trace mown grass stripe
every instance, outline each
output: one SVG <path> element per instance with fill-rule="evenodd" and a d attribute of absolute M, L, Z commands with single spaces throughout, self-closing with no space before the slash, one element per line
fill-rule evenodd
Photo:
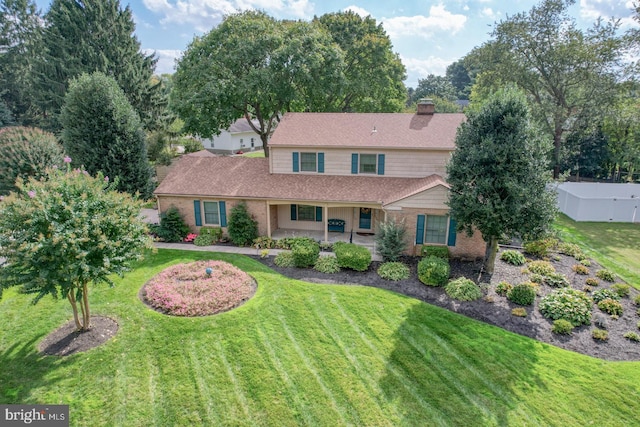
<path fill-rule="evenodd" d="M 233 369 L 227 358 L 224 350 L 221 344 L 223 338 L 222 336 L 218 336 L 214 344 L 215 349 L 224 367 L 226 373 L 231 385 L 233 386 L 235 397 L 241 408 L 246 421 L 250 424 L 254 424 L 252 421 L 251 413 L 248 402 L 239 384 L 236 376 L 233 371 Z"/>
<path fill-rule="evenodd" d="M 375 402 L 377 407 L 381 408 L 385 406 L 384 393 L 378 383 L 360 361 L 360 359 L 350 351 L 345 343 L 336 330 L 334 323 L 330 322 L 321 309 L 320 311 L 320 305 L 313 296 L 309 300 L 309 308 L 313 314 L 317 317 L 322 326 L 328 333 L 342 354 L 350 363 L 358 377 L 366 387 L 371 397 Z M 394 410 L 392 415 L 396 418 L 400 419 L 400 414 Z"/>
<path fill-rule="evenodd" d="M 158 406 L 158 402 L 162 402 L 163 398 L 157 395 L 163 393 L 158 388 L 156 379 L 159 377 L 159 372 L 157 366 L 152 358 L 148 357 L 147 360 L 147 366 L 149 375 L 148 386 L 149 403 L 152 407 L 152 412 L 154 420 L 153 425 L 160 425 L 162 419 L 161 412 L 163 412 L 163 405 Z"/>
<path fill-rule="evenodd" d="M 340 420 L 342 425 L 348 424 L 344 417 L 344 413 L 347 408 L 342 408 L 337 401 L 334 395 L 324 382 L 317 369 L 312 364 L 310 359 L 306 354 L 291 331 L 283 315 L 279 315 L 278 319 L 282 327 L 293 347 L 296 353 L 297 353 L 305 367 L 311 374 L 329 400 L 332 408 Z M 356 426 L 361 423 L 356 422 Z"/>
<path fill-rule="evenodd" d="M 192 368 L 191 374 L 195 381 L 198 392 L 199 399 L 204 407 L 206 416 L 206 422 L 215 425 L 221 425 L 221 420 L 218 414 L 214 411 L 215 405 L 211 398 L 211 392 L 205 380 L 205 372 L 202 368 L 198 355 L 206 354 L 203 352 L 199 352 L 193 339 L 191 339 L 189 345 L 189 355 Z"/>
<path fill-rule="evenodd" d="M 331 301 L 340 314 L 349 324 L 361 340 L 369 349 L 376 358 L 387 365 L 387 369 L 412 397 L 415 401 L 433 417 L 437 425 L 444 426 L 448 425 L 448 421 L 443 418 L 443 415 L 439 409 L 430 404 L 417 393 L 412 384 L 407 379 L 408 377 L 400 372 L 399 368 L 393 365 L 391 360 L 385 358 L 379 348 L 368 339 L 367 336 L 350 316 L 346 312 L 342 306 L 338 301 L 334 293 L 332 296 Z"/>
<path fill-rule="evenodd" d="M 280 359 L 277 355 L 273 346 L 263 327 L 258 327 L 257 331 L 260 343 L 264 349 L 271 365 L 275 370 L 278 375 L 287 387 L 287 391 L 288 401 L 293 405 L 293 409 L 296 414 L 299 414 L 306 425 L 316 425 L 310 414 L 315 411 L 304 403 L 300 397 L 302 395 L 295 382 L 290 377 L 288 373 Z"/>

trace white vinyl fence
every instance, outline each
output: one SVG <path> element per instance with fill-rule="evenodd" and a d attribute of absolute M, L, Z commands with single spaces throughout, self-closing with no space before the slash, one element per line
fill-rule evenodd
<path fill-rule="evenodd" d="M 558 208 L 565 214 L 576 221 L 611 222 L 631 222 L 640 223 L 640 184 L 589 183 L 582 183 L 564 182 L 557 187 L 558 195 Z"/>

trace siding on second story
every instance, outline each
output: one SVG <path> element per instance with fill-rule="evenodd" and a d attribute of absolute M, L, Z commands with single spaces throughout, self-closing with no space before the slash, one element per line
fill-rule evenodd
<path fill-rule="evenodd" d="M 466 120 L 464 114 L 411 114 L 389 113 L 286 113 L 269 142 L 270 172 L 276 174 L 294 174 L 321 173 L 331 175 L 371 175 L 395 177 L 423 177 L 434 173 L 443 176 L 451 153 L 455 148 L 455 138 L 458 126 Z"/>
<path fill-rule="evenodd" d="M 448 150 L 371 149 L 360 148 L 284 147 L 272 147 L 270 153 L 270 160 L 271 172 L 277 174 L 314 174 L 379 176 L 417 178 L 435 174 L 446 176 L 446 165 L 452 152 Z"/>

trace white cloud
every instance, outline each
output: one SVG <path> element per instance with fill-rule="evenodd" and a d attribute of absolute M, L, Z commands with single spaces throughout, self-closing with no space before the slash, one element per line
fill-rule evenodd
<path fill-rule="evenodd" d="M 613 17 L 620 20 L 622 26 L 625 27 L 636 25 L 634 20 L 632 18 L 632 12 L 634 5 L 634 1 L 626 0 L 580 0 L 580 17 L 586 20 L 593 21 L 599 18 L 607 19 Z"/>
<path fill-rule="evenodd" d="M 142 52 L 147 55 L 154 53 L 158 57 L 158 61 L 156 65 L 155 74 L 173 74 L 175 71 L 175 63 L 176 59 L 180 58 L 182 54 L 182 50 L 165 50 L 161 49 L 157 50 L 151 49 L 142 49 Z"/>
<path fill-rule="evenodd" d="M 371 13 L 367 11 L 367 10 L 357 6 L 353 5 L 352 5 L 343 9 L 343 11 L 351 11 L 364 18 L 371 15 Z"/>
<path fill-rule="evenodd" d="M 144 6 L 152 12 L 161 15 L 160 23 L 164 25 L 172 24 L 191 25 L 197 32 L 206 32 L 218 25 L 226 15 L 245 10 L 254 9 L 264 10 L 271 15 L 280 15 L 288 17 L 303 18 L 311 13 L 313 6 L 308 0 L 237 0 L 233 1 L 225 0 L 178 0 L 174 1 L 164 0 L 143 0 Z"/>
<path fill-rule="evenodd" d="M 480 12 L 481 17 L 494 18 L 496 17 L 496 13 L 489 7 L 485 8 L 483 8 Z"/>
<path fill-rule="evenodd" d="M 401 55 L 401 59 L 407 70 L 407 78 L 405 84 L 409 87 L 417 87 L 418 81 L 420 79 L 425 78 L 430 74 L 445 76 L 447 66 L 454 62 L 455 60 L 430 56 L 426 59 L 408 58 Z"/>
<path fill-rule="evenodd" d="M 420 15 L 389 18 L 382 18 L 383 25 L 390 37 L 415 36 L 429 37 L 436 32 L 446 32 L 451 34 L 455 34 L 463 28 L 467 20 L 465 15 L 451 13 L 446 10 L 444 5 L 441 4 L 430 7 L 429 16 Z"/>

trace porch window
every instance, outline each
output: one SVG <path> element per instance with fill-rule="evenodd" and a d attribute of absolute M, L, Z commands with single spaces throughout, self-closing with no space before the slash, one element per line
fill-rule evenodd
<path fill-rule="evenodd" d="M 377 172 L 376 163 L 376 154 L 360 154 L 360 160 L 359 173 L 370 174 L 374 174 Z"/>
<path fill-rule="evenodd" d="M 448 216 L 426 215 L 425 238 L 425 243 L 445 244 L 446 242 Z"/>
<path fill-rule="evenodd" d="M 204 220 L 205 224 L 210 225 L 220 225 L 219 204 L 218 202 L 207 202 L 203 202 L 204 212 Z"/>
<path fill-rule="evenodd" d="M 297 217 L 299 221 L 315 221 L 315 213 L 316 209 L 315 206 L 305 205 L 298 205 L 298 213 Z"/>
<path fill-rule="evenodd" d="M 301 171 L 306 172 L 316 172 L 317 170 L 316 153 L 309 153 L 301 152 Z"/>

